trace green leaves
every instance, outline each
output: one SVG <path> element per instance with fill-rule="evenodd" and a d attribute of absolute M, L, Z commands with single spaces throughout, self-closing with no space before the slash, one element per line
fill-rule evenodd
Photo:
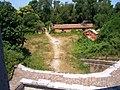
<path fill-rule="evenodd" d="M 23 52 L 20 50 L 21 49 L 15 46 L 12 46 L 12 47 L 8 44 L 10 43 L 3 42 L 4 50 L 4 57 L 5 55 L 4 59 L 5 57 L 5 62 L 7 70 L 7 72 L 9 77 L 9 79 L 12 73 L 12 71 L 14 67 L 14 65 L 16 65 L 23 61 L 24 59 Z"/>
<path fill-rule="evenodd" d="M 93 42 L 93 41 L 90 40 L 83 36 L 77 41 L 74 47 L 77 47 L 75 48 L 74 48 L 76 52 L 76 57 L 79 58 L 83 58 L 98 57 L 105 57 L 103 56 L 107 57 L 110 56 L 110 57 L 114 56 L 115 57 L 119 57 L 120 55 L 120 39 L 119 41 L 120 37 L 120 13 L 118 13 L 112 17 L 108 22 L 104 24 L 102 28 L 100 30 L 99 36 L 97 40 Z"/>
<path fill-rule="evenodd" d="M 101 28 L 109 19 L 111 17 L 106 14 L 96 14 L 93 19 L 94 19 L 96 26 L 96 28 Z"/>
<path fill-rule="evenodd" d="M 0 8 L 1 6 L 0 13 L 1 27 L 2 39 L 9 42 L 10 45 L 11 43 L 11 47 L 13 45 L 18 45 L 18 46 L 22 44 L 22 39 L 24 38 L 22 30 L 23 28 L 20 27 L 21 21 L 21 17 L 19 16 L 18 15 L 16 11 L 12 5 L 10 4 L 12 3 L 6 2 L 0 2 Z"/>

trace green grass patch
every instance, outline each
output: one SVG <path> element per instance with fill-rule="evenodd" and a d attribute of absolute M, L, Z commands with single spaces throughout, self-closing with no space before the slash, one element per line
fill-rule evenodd
<path fill-rule="evenodd" d="M 36 34 L 30 35 L 31 34 L 27 35 L 26 34 L 26 39 L 27 37 L 26 43 L 24 47 L 28 49 L 30 49 L 28 50 L 32 53 L 31 54 L 28 58 L 25 59 L 24 64 L 26 66 L 34 69 L 43 70 L 49 70 L 49 69 L 45 63 L 48 59 L 50 57 L 45 53 L 51 52 L 51 46 L 49 41 L 47 37 L 43 34 Z"/>
<path fill-rule="evenodd" d="M 44 65 L 44 61 L 45 61 L 44 57 L 37 52 L 35 52 L 35 53 L 30 56 L 30 57 L 25 60 L 24 65 L 33 69 L 44 70 L 48 70 L 48 68 Z"/>

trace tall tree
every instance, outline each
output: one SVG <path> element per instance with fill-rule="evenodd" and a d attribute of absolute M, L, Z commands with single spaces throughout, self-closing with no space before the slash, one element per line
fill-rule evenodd
<path fill-rule="evenodd" d="M 113 6 L 111 5 L 111 1 L 109 0 L 104 0 L 97 2 L 97 14 L 93 17 L 95 18 L 93 18 L 97 28 L 101 28 L 110 18 L 114 13 Z"/>
<path fill-rule="evenodd" d="M 34 0 L 30 1 L 28 5 L 30 5 L 35 12 L 38 12 L 38 1 L 37 0 Z"/>
<path fill-rule="evenodd" d="M 76 22 L 82 22 L 84 20 L 88 20 L 93 21 L 93 18 L 96 13 L 96 4 L 97 0 L 73 0 L 74 3 L 75 1 L 75 6 L 77 13 L 75 14 L 79 15 L 78 18 L 79 21 Z"/>
<path fill-rule="evenodd" d="M 117 2 L 115 6 L 115 10 L 116 12 L 120 12 L 120 2 Z"/>
<path fill-rule="evenodd" d="M 35 0 L 32 0 L 29 4 L 33 9 L 35 13 L 37 13 L 41 19 L 44 23 L 50 20 L 51 9 L 52 3 L 51 2 L 53 1 L 49 0 L 37 0 L 39 1 Z"/>
<path fill-rule="evenodd" d="M 24 6 L 20 8 L 17 12 L 22 18 L 24 14 L 33 12 L 33 10 L 31 6 L 29 5 L 25 6 Z"/>
<path fill-rule="evenodd" d="M 21 19 L 17 13 L 17 12 L 11 4 L 12 3 L 6 2 L 0 2 L 0 8 L 1 6 L 0 13 L 0 17 L 1 23 L 0 21 L 1 27 L 1 29 L 2 39 L 9 42 L 9 44 L 14 45 L 18 45 L 18 46 L 22 43 L 22 39 L 24 38 L 21 25 Z"/>

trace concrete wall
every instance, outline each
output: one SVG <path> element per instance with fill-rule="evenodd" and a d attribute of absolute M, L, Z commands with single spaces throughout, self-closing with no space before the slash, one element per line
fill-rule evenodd
<path fill-rule="evenodd" d="M 3 51 L 2 45 L 1 32 L 0 34 L 0 90 L 9 90 L 8 78 L 5 65 Z"/>
<path fill-rule="evenodd" d="M 59 32 L 58 33 L 63 31 L 67 32 L 71 32 L 72 29 L 62 29 L 64 30 L 60 29 L 55 29 L 55 32 Z M 73 29 L 76 31 L 83 30 L 81 29 Z"/>
<path fill-rule="evenodd" d="M 90 73 L 102 72 L 103 71 L 109 67 L 110 67 L 110 65 L 106 65 L 98 64 L 86 64 L 88 65 L 90 69 Z"/>

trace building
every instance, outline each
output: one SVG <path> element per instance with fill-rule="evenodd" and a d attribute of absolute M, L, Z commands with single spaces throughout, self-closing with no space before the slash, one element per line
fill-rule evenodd
<path fill-rule="evenodd" d="M 71 32 L 71 30 L 76 30 L 76 31 L 80 30 L 84 30 L 89 29 L 93 27 L 93 24 L 55 24 L 51 27 L 55 29 L 55 32 L 63 32 L 63 31 L 67 32 Z"/>
<path fill-rule="evenodd" d="M 93 29 L 89 29 L 85 31 L 84 34 L 86 36 L 90 39 L 94 41 L 95 40 L 97 39 L 98 33 L 98 32 Z"/>

